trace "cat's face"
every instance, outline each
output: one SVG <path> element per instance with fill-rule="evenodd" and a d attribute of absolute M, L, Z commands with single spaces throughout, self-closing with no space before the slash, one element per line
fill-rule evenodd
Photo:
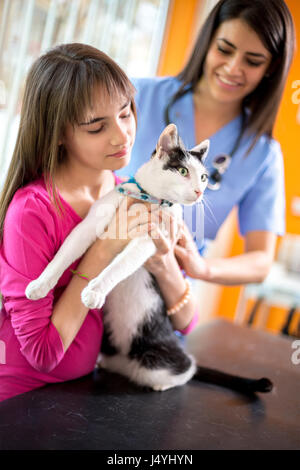
<path fill-rule="evenodd" d="M 158 141 L 156 149 L 151 158 L 151 174 L 147 176 L 151 179 L 150 184 L 152 188 L 149 192 L 160 198 L 185 205 L 190 205 L 201 201 L 208 182 L 207 170 L 203 164 L 209 148 L 209 141 L 206 140 L 190 151 L 186 150 L 178 136 L 176 127 L 173 123 L 165 128 Z"/>

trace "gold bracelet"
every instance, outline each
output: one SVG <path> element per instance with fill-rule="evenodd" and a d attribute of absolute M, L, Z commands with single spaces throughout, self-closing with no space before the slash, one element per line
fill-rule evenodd
<path fill-rule="evenodd" d="M 186 289 L 183 296 L 182 297 L 172 308 L 168 309 L 167 310 L 167 315 L 170 316 L 180 311 L 183 306 L 189 301 L 191 294 L 190 284 L 188 280 L 186 279 L 185 278 L 186 285 Z"/>

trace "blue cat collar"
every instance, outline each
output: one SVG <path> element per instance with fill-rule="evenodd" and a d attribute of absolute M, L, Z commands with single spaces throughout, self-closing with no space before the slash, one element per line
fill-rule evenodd
<path fill-rule="evenodd" d="M 163 207 L 170 207 L 174 204 L 173 203 L 167 200 L 163 199 L 159 199 L 152 196 L 145 192 L 143 189 L 135 179 L 134 177 L 131 177 L 128 181 L 121 183 L 115 187 L 115 190 L 124 195 L 140 200 L 144 202 L 149 202 L 154 204 L 158 204 Z M 129 183 L 133 183 L 136 184 L 136 185 L 140 191 L 141 192 L 135 192 L 126 188 L 123 187 L 124 185 Z"/>

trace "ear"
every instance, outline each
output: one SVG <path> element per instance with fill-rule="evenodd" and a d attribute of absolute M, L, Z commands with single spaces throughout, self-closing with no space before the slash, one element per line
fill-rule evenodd
<path fill-rule="evenodd" d="M 178 135 L 177 128 L 175 124 L 169 124 L 164 130 L 161 134 L 158 140 L 156 148 L 157 154 L 160 159 L 162 155 L 162 153 L 167 153 L 173 148 L 177 146 L 178 146 Z"/>
<path fill-rule="evenodd" d="M 206 140 L 205 140 L 190 150 L 190 153 L 195 154 L 196 157 L 200 159 L 203 164 L 207 156 L 209 150 L 210 142 L 207 138 Z"/>

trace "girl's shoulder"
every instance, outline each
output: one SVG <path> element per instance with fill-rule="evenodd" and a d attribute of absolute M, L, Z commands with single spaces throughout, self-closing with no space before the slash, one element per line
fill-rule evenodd
<path fill-rule="evenodd" d="M 7 214 L 9 216 L 13 216 L 16 218 L 24 217 L 24 215 L 34 214 L 42 218 L 53 217 L 54 209 L 55 209 L 51 200 L 43 177 L 42 177 L 32 182 L 31 182 L 17 190 L 9 206 Z"/>
<path fill-rule="evenodd" d="M 50 229 L 50 227 L 57 227 L 61 225 L 68 225 L 70 217 L 62 217 L 60 212 L 54 205 L 51 199 L 43 177 L 42 177 L 18 189 L 15 194 L 8 208 L 5 219 L 5 224 L 6 226 L 14 227 L 27 225 L 31 223 Z M 64 214 L 69 211 L 67 207 L 63 206 Z"/>
<path fill-rule="evenodd" d="M 47 244 L 43 242 L 51 238 L 55 239 L 55 232 L 59 232 L 58 225 L 55 220 L 49 195 L 47 195 L 47 190 L 42 180 L 37 180 L 17 190 L 12 199 L 7 210 L 4 223 L 3 238 L 3 246 L 6 251 L 12 254 L 12 246 L 15 246 L 15 251 L 26 244 L 36 243 L 38 239 L 39 246 L 44 248 Z"/>
<path fill-rule="evenodd" d="M 41 178 L 17 190 L 8 208 L 5 219 L 4 226 L 4 240 L 8 237 L 13 237 L 17 239 L 19 235 L 23 238 L 29 239 L 52 240 L 53 249 L 58 249 L 61 243 L 71 230 L 77 225 L 78 221 L 66 205 L 63 205 L 61 213 L 52 202 L 43 178 Z"/>
<path fill-rule="evenodd" d="M 12 212 L 16 215 L 19 214 L 23 214 L 25 210 L 30 208 L 31 210 L 36 206 L 37 210 L 41 210 L 44 207 L 50 206 L 51 202 L 43 178 L 40 178 L 18 189 L 15 194 L 8 208 L 8 212 Z"/>

